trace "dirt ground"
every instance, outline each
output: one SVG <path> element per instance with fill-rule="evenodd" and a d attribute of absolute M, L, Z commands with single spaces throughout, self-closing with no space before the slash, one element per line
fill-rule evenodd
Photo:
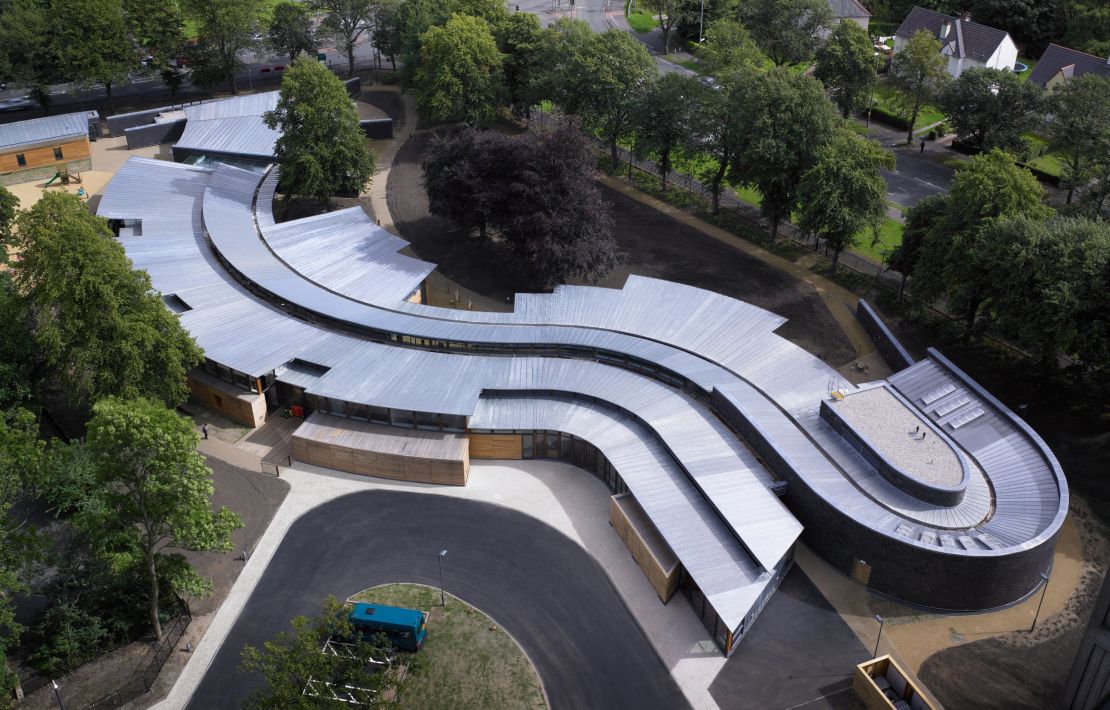
<path fill-rule="evenodd" d="M 213 472 L 214 490 L 213 505 L 224 506 L 240 514 L 245 526 L 233 533 L 233 553 L 185 553 L 198 572 L 214 583 L 214 593 L 208 597 L 187 599 L 193 614 L 193 621 L 159 676 L 153 692 L 134 701 L 127 707 L 146 708 L 157 697 L 168 691 L 189 658 L 185 649 L 187 642 L 195 646 L 236 579 L 243 565 L 240 555 L 242 550 L 252 548 L 264 531 L 289 490 L 288 484 L 280 479 L 229 465 L 210 456 L 207 461 Z M 79 707 L 104 695 L 127 682 L 138 665 L 144 661 L 149 642 L 135 642 L 83 666 L 59 681 L 63 703 Z M 50 687 L 46 686 L 27 697 L 21 707 L 31 710 L 48 710 L 58 707 Z"/>
<path fill-rule="evenodd" d="M 602 185 L 603 198 L 612 205 L 615 237 L 624 255 L 618 267 L 598 285 L 619 288 L 630 274 L 656 277 L 705 288 L 763 307 L 790 319 L 777 333 L 836 365 L 850 361 L 856 353 L 813 288 L 754 258 L 740 252 Z M 421 180 L 420 157 L 431 134 L 417 133 L 400 149 L 388 177 L 388 204 L 399 231 L 421 258 L 436 263 L 445 276 L 483 295 L 503 302 L 518 292 L 530 290 L 510 269 L 496 245 L 469 238 L 449 221 L 430 215 Z"/>

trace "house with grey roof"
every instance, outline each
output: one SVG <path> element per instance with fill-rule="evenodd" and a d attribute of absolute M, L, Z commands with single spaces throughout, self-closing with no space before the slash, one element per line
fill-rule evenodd
<path fill-rule="evenodd" d="M 828 6 L 834 17 L 838 20 L 847 20 L 858 24 L 866 30 L 868 27 L 871 14 L 863 4 L 857 0 L 827 0 Z"/>
<path fill-rule="evenodd" d="M 948 74 L 955 78 L 968 68 L 979 67 L 1012 70 L 1017 62 L 1017 47 L 1010 35 L 1002 30 L 972 22 L 968 14 L 956 17 L 915 6 L 896 31 L 894 51 L 896 56 L 914 35 L 923 30 L 933 34 L 941 43 L 941 52 L 947 59 Z"/>
<path fill-rule="evenodd" d="M 1057 86 L 1068 83 L 1072 78 L 1088 74 L 1110 78 L 1110 58 L 1103 58 L 1051 43 L 1028 77 L 1029 81 L 1034 83 L 1049 91 L 1054 90 Z"/>

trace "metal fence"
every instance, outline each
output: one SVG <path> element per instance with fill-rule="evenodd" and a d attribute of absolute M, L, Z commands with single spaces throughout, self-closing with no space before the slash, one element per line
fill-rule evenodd
<path fill-rule="evenodd" d="M 879 284 L 897 290 L 902 282 L 902 274 L 857 254 L 842 251 L 837 264 L 874 279 Z M 719 200 L 720 207 L 740 217 L 754 229 L 769 233 L 770 225 L 763 217 L 757 207 L 741 200 L 732 189 L 722 185 Z M 813 236 L 804 235 L 798 228 L 788 222 L 779 226 L 778 236 L 786 238 L 796 244 L 830 256 L 826 241 Z M 676 186 L 711 203 L 713 190 L 693 177 L 672 169 L 668 174 L 668 184 Z M 661 174 L 659 164 L 651 160 L 638 158 L 625 148 L 618 146 L 617 151 L 619 161 L 630 168 L 658 178 Z M 562 118 L 535 107 L 532 112 L 530 125 L 544 126 L 558 124 Z M 586 135 L 608 153 L 608 143 L 587 132 Z"/>
<path fill-rule="evenodd" d="M 163 631 L 162 639 L 149 649 L 146 657 L 142 660 L 129 680 L 123 685 L 91 703 L 82 706 L 82 710 L 106 710 L 119 707 L 149 692 L 152 688 L 161 670 L 187 629 L 192 619 L 188 605 L 179 598 L 179 613 Z"/>

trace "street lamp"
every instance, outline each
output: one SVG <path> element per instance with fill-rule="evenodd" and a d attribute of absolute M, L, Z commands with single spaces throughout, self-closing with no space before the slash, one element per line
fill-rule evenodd
<path fill-rule="evenodd" d="M 447 549 L 442 549 L 439 553 L 437 560 L 439 565 L 440 591 L 441 591 L 441 606 L 445 607 L 445 602 L 443 578 L 442 561 L 447 554 Z"/>
<path fill-rule="evenodd" d="M 1045 572 L 1041 572 L 1039 576 L 1043 583 L 1042 589 L 1042 593 L 1040 597 L 1033 622 L 1028 632 L 1033 632 L 1037 623 L 1047 589 L 1049 577 Z"/>
<path fill-rule="evenodd" d="M 52 685 L 54 694 L 58 705 L 60 710 L 64 710 L 64 706 L 60 697 L 59 686 L 55 680 L 51 680 Z"/>
<path fill-rule="evenodd" d="M 875 644 L 875 648 L 873 654 L 873 658 L 877 657 L 880 642 L 884 623 L 884 618 L 880 615 L 876 614 L 873 618 L 879 623 L 879 628 L 878 633 Z"/>
<path fill-rule="evenodd" d="M 701 0 L 700 12 L 699 21 L 699 37 L 698 42 L 700 43 L 704 41 L 703 31 L 704 23 L 704 12 L 705 0 Z"/>

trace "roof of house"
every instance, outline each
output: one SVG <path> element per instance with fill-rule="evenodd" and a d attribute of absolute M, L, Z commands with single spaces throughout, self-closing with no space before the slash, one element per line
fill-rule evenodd
<path fill-rule="evenodd" d="M 0 125 L 0 150 L 8 150 L 17 146 L 43 143 L 63 138 L 87 136 L 89 131 L 88 116 L 84 111 L 45 117 Z"/>
<path fill-rule="evenodd" d="M 932 33 L 945 45 L 951 45 L 953 56 L 963 57 L 986 62 L 1009 35 L 1003 30 L 949 16 L 939 12 L 915 6 L 896 31 L 894 35 L 908 39 L 923 29 Z M 945 23 L 949 23 L 949 31 L 945 34 Z"/>
<path fill-rule="evenodd" d="M 1081 76 L 1085 74 L 1094 74 L 1110 78 L 1110 60 L 1051 43 L 1028 76 L 1028 80 L 1043 87 L 1057 74 L 1062 71 L 1067 76 Z"/>
<path fill-rule="evenodd" d="M 827 0 L 829 8 L 836 18 L 867 18 L 871 17 L 871 13 L 857 0 Z"/>

